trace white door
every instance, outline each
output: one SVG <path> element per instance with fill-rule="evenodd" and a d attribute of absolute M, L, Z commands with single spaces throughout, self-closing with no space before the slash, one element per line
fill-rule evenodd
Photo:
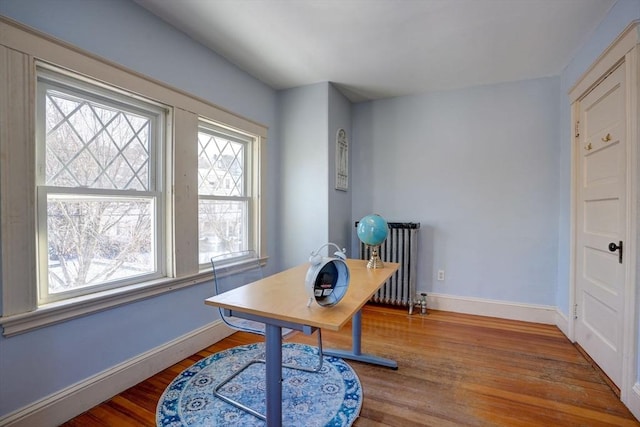
<path fill-rule="evenodd" d="M 624 244 L 627 220 L 626 205 L 626 176 L 625 67 L 620 66 L 579 102 L 579 135 L 575 140 L 578 144 L 577 178 L 576 279 L 576 341 L 592 358 L 617 386 L 621 387 L 622 373 L 623 315 L 625 282 L 626 278 Z"/>

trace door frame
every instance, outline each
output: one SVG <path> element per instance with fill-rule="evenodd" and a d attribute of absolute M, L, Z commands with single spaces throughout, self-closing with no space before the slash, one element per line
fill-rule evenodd
<path fill-rule="evenodd" d="M 569 93 L 571 108 L 571 173 L 570 266 L 569 279 L 570 283 L 569 302 L 568 338 L 575 343 L 575 309 L 577 300 L 576 289 L 577 217 L 578 210 L 577 189 L 578 184 L 577 165 L 580 155 L 576 142 L 576 124 L 579 119 L 579 101 L 595 87 L 617 67 L 621 66 L 625 68 L 626 88 L 626 126 L 627 146 L 626 207 L 627 220 L 625 236 L 625 271 L 626 279 L 624 287 L 625 297 L 623 312 L 622 380 L 620 385 L 621 399 L 637 418 L 640 418 L 640 384 L 638 380 L 638 324 L 636 320 L 636 270 L 639 238 L 637 236 L 639 221 L 637 205 L 640 186 L 638 182 L 638 164 L 640 160 L 638 156 L 638 83 L 639 77 L 638 56 L 640 37 L 640 21 L 636 20 L 631 23 L 578 80 Z"/>

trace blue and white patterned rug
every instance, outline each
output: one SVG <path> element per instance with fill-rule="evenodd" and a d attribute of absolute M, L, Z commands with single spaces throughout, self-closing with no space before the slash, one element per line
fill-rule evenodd
<path fill-rule="evenodd" d="M 222 379 L 236 370 L 247 361 L 257 357 L 264 357 L 264 343 L 257 343 L 233 348 L 217 353 L 198 362 L 181 373 L 167 388 L 161 397 L 157 407 L 156 420 L 158 426 L 265 426 L 263 421 L 213 396 L 213 388 Z M 283 368 L 283 411 L 283 426 L 351 426 L 359 414 L 362 403 L 362 388 L 356 372 L 340 358 L 325 356 L 322 370 L 318 374 Z M 265 413 L 265 377 L 264 364 L 253 364 L 221 389 L 222 393 L 260 412 Z M 317 366 L 318 358 L 315 347 L 294 343 L 284 343 L 283 348 L 283 362 L 307 366 Z"/>

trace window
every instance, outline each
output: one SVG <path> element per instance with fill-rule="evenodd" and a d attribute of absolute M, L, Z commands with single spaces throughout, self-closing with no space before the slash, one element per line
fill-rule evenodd
<path fill-rule="evenodd" d="M 250 249 L 255 249 L 250 238 L 254 227 L 252 202 L 254 194 L 253 187 L 252 149 L 255 144 L 254 137 L 201 120 L 198 131 L 198 184 L 199 204 L 198 208 L 199 248 L 199 264 L 209 264 L 211 257 L 226 253 Z"/>
<path fill-rule="evenodd" d="M 39 303 L 46 303 L 159 277 L 164 274 L 163 199 L 163 129 L 165 125 L 165 113 L 160 107 L 134 97 L 40 67 L 38 71 L 36 109 L 37 211 Z"/>

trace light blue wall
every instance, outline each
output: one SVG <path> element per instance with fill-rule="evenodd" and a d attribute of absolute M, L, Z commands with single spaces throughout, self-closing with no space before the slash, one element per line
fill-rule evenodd
<path fill-rule="evenodd" d="M 568 93 L 582 75 L 633 20 L 640 18 L 640 0 L 618 0 L 605 18 L 591 35 L 581 46 L 561 74 L 560 103 L 561 126 L 560 163 L 560 224 L 558 245 L 559 249 L 558 276 L 558 283 L 556 301 L 559 310 L 566 314 L 569 314 L 569 299 L 570 287 L 569 278 L 570 262 L 569 258 L 570 248 L 570 229 L 571 145 L 571 112 Z"/>
<path fill-rule="evenodd" d="M 329 226 L 328 241 L 335 243 L 342 248 L 346 248 L 349 256 L 358 258 L 358 253 L 352 253 L 351 244 L 351 236 L 356 232 L 351 220 L 352 214 L 351 210 L 352 206 L 351 198 L 352 192 L 351 187 L 346 192 L 335 189 L 335 179 L 336 167 L 335 163 L 336 149 L 336 140 L 338 129 L 342 129 L 346 131 L 348 141 L 350 145 L 354 144 L 351 129 L 351 104 L 341 92 L 330 84 L 329 91 L 328 156 L 328 179 L 329 207 L 328 218 Z"/>
<path fill-rule="evenodd" d="M 560 78 L 545 78 L 455 91 L 429 93 L 358 104 L 354 107 L 353 122 L 354 147 L 353 152 L 353 220 L 373 211 L 392 221 L 421 222 L 417 287 L 418 291 L 536 304 L 554 305 L 557 268 L 559 112 L 558 97 Z M 434 271 L 446 270 L 446 282 L 435 281 Z"/>
<path fill-rule="evenodd" d="M 279 235 L 279 253 L 283 267 L 290 267 L 306 261 L 310 253 L 330 241 L 350 250 L 351 189 L 347 192 L 335 190 L 335 147 L 336 135 L 339 128 L 345 129 L 351 139 L 351 102 L 330 83 L 324 82 L 278 92 L 279 102 L 279 128 L 281 132 L 281 160 L 279 194 L 279 214 L 282 226 Z M 322 250 L 321 255 L 332 254 L 334 250 Z"/>
<path fill-rule="evenodd" d="M 307 261 L 309 254 L 327 241 L 329 229 L 328 218 L 328 132 L 328 97 L 329 83 L 325 82 L 278 92 L 281 142 L 281 158 L 280 179 L 278 196 L 279 214 L 282 228 L 278 238 L 278 249 L 283 268 L 291 267 Z"/>
<path fill-rule="evenodd" d="M 275 119 L 277 96 L 273 90 L 127 0 L 90 1 L 82 0 L 0 0 L 0 13 L 79 47 L 208 100 L 224 108 L 269 126 L 269 140 L 266 147 L 269 167 L 266 186 L 268 233 L 275 233 L 278 221 L 274 203 L 277 194 L 278 138 Z M 216 318 L 215 312 L 202 303 L 212 293 L 211 284 L 207 283 L 9 338 L 0 337 L 0 417 L 28 404 L 209 323 Z M 275 254 L 277 243 L 271 234 L 267 244 L 270 253 Z M 272 272 L 279 268 L 275 261 L 267 266 Z"/>

